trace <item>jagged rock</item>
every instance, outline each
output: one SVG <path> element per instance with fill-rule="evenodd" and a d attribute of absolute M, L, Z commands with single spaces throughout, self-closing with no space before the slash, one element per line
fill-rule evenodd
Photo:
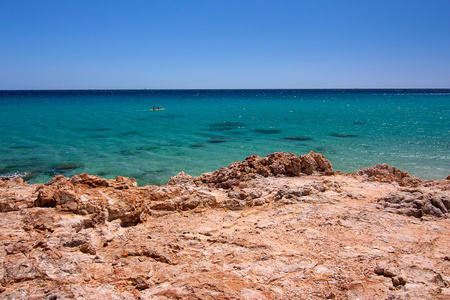
<path fill-rule="evenodd" d="M 395 287 L 400 286 L 404 286 L 406 284 L 406 280 L 403 277 L 399 276 L 398 277 L 394 277 L 392 278 L 392 282 Z"/>
<path fill-rule="evenodd" d="M 385 210 L 396 213 L 419 218 L 426 215 L 442 218 L 450 218 L 449 209 L 450 211 L 450 193 L 444 191 L 440 193 L 436 193 L 435 191 L 431 192 L 426 189 L 427 183 L 422 188 L 420 187 L 413 189 L 398 190 L 378 199 L 377 201 Z"/>
<path fill-rule="evenodd" d="M 248 181 L 256 178 L 259 176 L 264 177 L 281 175 L 288 176 L 297 176 L 301 174 L 316 174 L 329 175 L 333 174 L 333 169 L 331 163 L 321 154 L 315 153 L 311 151 L 309 154 L 299 157 L 291 153 L 285 153 L 279 152 L 269 155 L 264 158 L 254 155 L 248 156 L 244 162 L 235 162 L 226 167 L 211 173 L 206 173 L 193 179 L 196 184 L 204 184 L 227 189 L 234 187 L 239 187 L 242 182 Z"/>
<path fill-rule="evenodd" d="M 122 257 L 135 256 L 143 256 L 152 258 L 157 261 L 168 264 L 172 264 L 171 260 L 168 258 L 160 254 L 144 245 L 138 245 L 140 246 L 133 245 L 129 245 L 124 248 L 124 249 L 121 254 Z"/>
<path fill-rule="evenodd" d="M 408 172 L 406 172 L 396 169 L 396 168 L 386 164 L 378 164 L 372 167 L 363 168 L 355 172 L 355 175 L 363 177 L 368 180 L 374 180 L 379 181 L 390 182 L 394 181 L 398 183 L 402 186 L 417 186 L 423 181 L 419 178 L 414 178 L 410 176 Z"/>
<path fill-rule="evenodd" d="M 73 176 L 71 179 L 71 183 L 75 185 L 87 185 L 91 187 L 108 187 L 109 183 L 107 179 L 101 178 L 97 176 L 93 175 L 89 175 L 85 173 L 82 174 Z"/>
<path fill-rule="evenodd" d="M 142 290 L 148 289 L 150 285 L 149 284 L 142 276 L 141 276 L 133 280 L 135 285 L 137 289 Z"/>
<path fill-rule="evenodd" d="M 34 203 L 34 206 L 39 207 L 55 207 L 57 203 L 56 195 L 56 189 L 52 187 L 48 187 L 40 186 L 38 189 L 38 194 L 37 198 Z"/>
<path fill-rule="evenodd" d="M 332 175 L 334 172 L 331 164 L 322 154 L 311 151 L 310 153 L 306 155 L 302 155 L 300 158 L 302 162 L 302 172 L 308 174 L 313 174 L 317 173 L 321 174 Z"/>
<path fill-rule="evenodd" d="M 188 186 L 190 186 L 195 184 L 192 176 L 185 174 L 183 171 L 181 172 L 175 176 L 171 177 L 168 182 L 167 185 Z"/>
<path fill-rule="evenodd" d="M 34 261 L 32 259 L 25 257 L 21 252 L 20 254 L 10 255 L 7 256 L 5 262 L 4 260 L 3 266 L 5 270 L 6 275 L 4 279 L 7 283 L 13 282 L 17 282 L 36 279 L 42 276 L 41 275 L 38 270 L 34 265 Z"/>
<path fill-rule="evenodd" d="M 70 177 L 56 176 L 45 184 L 29 185 L 22 181 L 0 180 L 0 299 L 54 299 L 58 298 L 97 299 L 157 299 L 162 298 L 197 299 L 359 299 L 446 299 L 450 293 L 449 242 L 450 180 L 416 181 L 392 167 L 374 167 L 357 175 L 334 172 L 330 163 L 320 154 L 312 152 L 299 157 L 290 153 L 275 153 L 262 158 L 254 155 L 216 171 L 193 178 L 183 173 L 173 176 L 166 185 L 138 187 L 134 179 L 123 177 L 109 180 L 85 174 Z"/>

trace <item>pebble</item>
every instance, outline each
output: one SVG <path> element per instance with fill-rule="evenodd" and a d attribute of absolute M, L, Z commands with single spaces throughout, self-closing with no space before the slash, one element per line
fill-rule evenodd
<path fill-rule="evenodd" d="M 404 286 L 406 284 L 406 280 L 403 277 L 399 276 L 398 277 L 394 277 L 392 278 L 392 282 L 395 287 L 400 286 Z"/>

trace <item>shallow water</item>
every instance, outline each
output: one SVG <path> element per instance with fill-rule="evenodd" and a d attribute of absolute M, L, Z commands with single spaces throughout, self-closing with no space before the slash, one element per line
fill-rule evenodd
<path fill-rule="evenodd" d="M 0 125 L 1 131 L 0 176 L 24 173 L 29 183 L 44 183 L 57 174 L 70 176 L 84 172 L 110 178 L 120 175 L 136 178 L 139 184 L 165 184 L 170 177 L 182 171 L 194 176 L 223 167 L 234 161 L 243 160 L 252 153 L 262 156 L 278 151 L 291 152 L 299 155 L 307 153 L 311 150 L 322 153 L 332 162 L 334 169 L 349 172 L 379 163 L 387 163 L 424 179 L 442 179 L 450 174 L 450 90 L 209 90 L 131 91 L 106 90 L 102 91 L 32 91 L 0 92 Z M 165 111 L 149 111 L 154 106 L 163 106 Z"/>

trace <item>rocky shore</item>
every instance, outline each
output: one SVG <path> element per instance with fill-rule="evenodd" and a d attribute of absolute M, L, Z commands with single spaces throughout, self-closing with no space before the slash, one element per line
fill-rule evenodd
<path fill-rule="evenodd" d="M 389 165 L 379 165 L 359 170 L 353 174 L 335 172 L 330 162 L 321 154 L 312 152 L 301 156 L 288 153 L 275 153 L 262 158 L 254 155 L 219 170 L 196 177 L 181 173 L 171 178 L 166 186 L 148 186 L 138 187 L 134 179 L 124 177 L 108 180 L 84 173 L 68 178 L 58 175 L 47 183 L 30 185 L 19 178 L 0 180 L 0 299 L 450 299 L 450 176 L 443 180 L 423 181 Z"/>

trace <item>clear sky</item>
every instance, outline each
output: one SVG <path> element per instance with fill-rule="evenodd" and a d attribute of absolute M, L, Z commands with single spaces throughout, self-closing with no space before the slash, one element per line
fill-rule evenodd
<path fill-rule="evenodd" d="M 77 0 L 0 0 L 0 89 L 144 89 L 247 88 L 450 88 L 450 0 L 379 0 L 375 1 L 357 0 L 172 0 L 123 1 Z"/>

